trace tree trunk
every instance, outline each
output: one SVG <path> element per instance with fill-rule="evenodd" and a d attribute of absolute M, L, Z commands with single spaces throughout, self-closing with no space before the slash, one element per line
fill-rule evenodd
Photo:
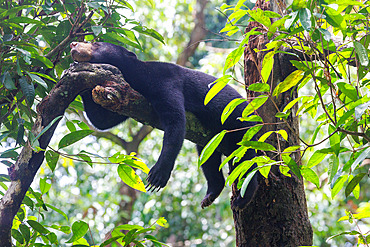
<path fill-rule="evenodd" d="M 234 210 L 233 212 L 236 234 L 236 243 L 237 247 L 248 246 L 291 246 L 312 245 L 312 238 L 313 234 L 311 225 L 308 218 L 306 199 L 304 191 L 303 181 L 299 179 L 293 174 L 289 177 L 281 174 L 277 166 L 273 166 L 267 179 L 259 175 L 259 188 L 254 199 L 248 207 L 241 211 Z M 262 61 L 264 54 L 260 51 L 257 55 L 253 50 L 256 48 L 261 50 L 267 42 L 267 36 L 261 35 L 251 38 L 245 51 L 245 78 L 246 88 L 251 84 L 261 81 L 259 71 L 262 67 Z M 267 131 L 283 129 L 288 133 L 288 141 L 278 137 L 272 134 L 266 141 L 276 147 L 280 147 L 280 151 L 289 146 L 295 145 L 299 145 L 299 128 L 298 117 L 296 116 L 297 104 L 287 120 L 288 123 L 265 125 L 259 133 L 257 138 Z M 275 117 L 277 107 L 281 110 L 291 101 L 297 97 L 297 92 L 289 90 L 278 97 L 274 99 L 276 107 L 271 100 L 267 101 L 264 106 L 258 109 L 258 115 L 262 117 L 264 123 L 279 123 L 283 121 Z M 269 82 L 272 92 L 278 83 L 284 80 L 295 69 L 289 61 L 292 57 L 280 53 L 275 56 L 274 67 Z M 264 10 L 270 10 L 269 2 L 257 1 L 255 8 L 260 8 Z M 299 152 L 291 156 L 300 166 L 300 155 Z M 247 28 L 248 31 L 255 27 L 259 27 L 257 23 L 251 22 Z M 258 96 L 255 92 L 247 91 L 249 99 Z M 232 201 L 236 195 L 236 187 L 234 184 Z M 276 154 L 266 154 L 276 160 Z"/>

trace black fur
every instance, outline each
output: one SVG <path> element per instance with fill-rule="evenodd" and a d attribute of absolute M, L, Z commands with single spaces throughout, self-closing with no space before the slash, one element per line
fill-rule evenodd
<path fill-rule="evenodd" d="M 177 156 L 181 148 L 185 134 L 185 111 L 192 112 L 205 126 L 216 134 L 225 129 L 230 130 L 250 126 L 252 123 L 237 121 L 247 103 L 241 104 L 231 115 L 222 126 L 220 119 L 222 111 L 231 100 L 242 97 L 238 92 L 228 85 L 205 106 L 203 102 L 206 95 L 209 90 L 209 86 L 216 78 L 201 72 L 185 68 L 174 64 L 150 61 L 146 62 L 138 60 L 135 54 L 122 47 L 107 43 L 90 43 L 92 51 L 89 62 L 96 63 L 105 63 L 113 65 L 119 68 L 125 79 L 134 89 L 142 94 L 152 105 L 162 122 L 164 129 L 163 147 L 159 159 L 151 169 L 147 180 L 151 188 L 163 188 L 169 180 Z M 208 184 L 207 194 L 202 202 L 202 207 L 209 206 L 219 195 L 224 187 L 225 181 L 222 172 L 218 170 L 221 162 L 221 153 L 215 152 L 202 167 Z M 125 117 L 107 110 L 92 101 L 91 92 L 85 92 L 82 96 L 87 115 L 92 123 L 100 129 L 108 129 L 125 120 Z M 229 155 L 238 147 L 237 143 L 242 140 L 245 130 L 227 133 L 221 143 L 227 150 L 223 155 Z M 233 207 L 244 208 L 251 200 L 258 186 L 257 176 L 254 176 L 243 199 L 239 196 L 235 201 Z M 240 162 L 252 158 L 256 155 L 253 150 L 249 150 Z M 78 51 L 80 43 L 71 43 L 72 53 Z M 203 147 L 197 146 L 199 153 Z"/>

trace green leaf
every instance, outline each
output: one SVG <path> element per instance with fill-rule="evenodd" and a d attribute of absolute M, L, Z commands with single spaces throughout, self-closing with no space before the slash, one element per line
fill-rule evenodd
<path fill-rule="evenodd" d="M 353 86 L 348 83 L 342 82 L 338 82 L 337 85 L 340 91 L 343 93 L 353 101 L 357 101 L 358 99 L 357 91 Z"/>
<path fill-rule="evenodd" d="M 37 72 L 33 72 L 31 73 L 27 72 L 27 73 L 30 77 L 32 81 L 34 81 L 38 84 L 46 89 L 48 89 L 47 83 L 41 78 L 37 75 L 35 73 Z M 55 82 L 55 80 L 49 76 L 48 75 L 48 79 Z M 41 73 L 37 73 L 37 74 L 41 74 L 42 75 Z"/>
<path fill-rule="evenodd" d="M 93 165 L 92 160 L 90 156 L 82 152 L 81 151 L 78 155 L 79 159 L 80 158 L 84 161 L 89 165 L 92 167 Z"/>
<path fill-rule="evenodd" d="M 168 228 L 166 227 L 168 227 L 168 223 L 166 219 L 163 217 L 161 217 L 155 222 L 162 227 Z"/>
<path fill-rule="evenodd" d="M 244 46 L 239 46 L 239 47 L 235 49 L 227 56 L 223 72 L 224 76 L 227 69 L 228 69 L 232 67 L 237 63 L 238 63 L 241 58 L 241 57 L 244 53 Z"/>
<path fill-rule="evenodd" d="M 231 186 L 234 181 L 239 177 L 240 178 L 250 169 L 254 162 L 250 160 L 245 160 L 247 161 L 244 161 L 237 166 L 236 167 L 227 178 L 225 182 L 225 184 L 229 184 Z"/>
<path fill-rule="evenodd" d="M 266 83 L 253 83 L 255 84 L 251 84 L 248 88 L 248 90 L 258 92 L 269 92 L 270 90 L 270 85 Z"/>
<path fill-rule="evenodd" d="M 144 192 L 146 192 L 145 186 L 141 179 L 135 172 L 131 167 L 125 164 L 120 164 L 117 169 L 117 171 L 121 180 L 129 186 L 137 190 Z"/>
<path fill-rule="evenodd" d="M 28 220 L 27 222 L 33 229 L 42 234 L 46 234 L 50 232 L 42 225 L 38 222 L 33 220 Z"/>
<path fill-rule="evenodd" d="M 221 115 L 221 123 L 224 124 L 227 119 L 236 108 L 238 106 L 242 103 L 248 101 L 245 99 L 239 98 L 235 98 L 237 99 L 234 99 L 230 102 L 228 104 L 224 109 Z"/>
<path fill-rule="evenodd" d="M 102 31 L 103 26 L 99 25 L 97 26 L 91 26 L 91 28 L 95 36 L 98 36 Z"/>
<path fill-rule="evenodd" d="M 237 119 L 240 121 L 255 122 L 263 122 L 262 118 L 260 116 L 256 115 L 251 115 L 247 117 L 241 117 Z"/>
<path fill-rule="evenodd" d="M 299 11 L 294 11 L 296 12 L 291 13 L 288 15 L 288 19 L 285 21 L 284 25 L 285 29 L 287 29 L 288 30 L 296 20 L 298 17 L 298 15 Z"/>
<path fill-rule="evenodd" d="M 293 11 L 294 11 L 298 10 L 307 6 L 307 0 L 293 0 L 292 7 Z"/>
<path fill-rule="evenodd" d="M 54 64 L 47 58 L 43 56 L 40 56 L 36 54 L 33 54 L 33 57 L 41 62 L 48 68 L 53 68 L 54 66 Z"/>
<path fill-rule="evenodd" d="M 232 78 L 230 75 L 225 75 L 220 78 L 216 80 L 211 84 L 208 86 L 212 86 L 210 90 L 208 91 L 204 100 L 204 105 L 207 105 L 217 94 L 218 93 L 225 87 Z"/>
<path fill-rule="evenodd" d="M 3 85 L 4 85 L 6 89 L 11 90 L 15 90 L 17 89 L 13 80 L 9 72 L 7 71 L 5 71 L 3 75 L 0 76 L 0 80 Z"/>
<path fill-rule="evenodd" d="M 256 125 L 254 126 L 249 129 L 248 130 L 244 135 L 243 138 L 243 140 L 248 141 L 252 140 L 252 139 L 259 131 L 264 126 L 262 125 Z"/>
<path fill-rule="evenodd" d="M 16 144 L 22 144 L 20 145 L 24 144 L 24 126 L 25 120 L 20 118 L 21 119 L 17 119 L 18 125 L 17 136 L 16 140 Z"/>
<path fill-rule="evenodd" d="M 341 30 L 345 30 L 347 27 L 343 17 L 340 12 L 337 11 L 332 8 L 327 6 L 325 9 L 324 14 L 326 17 L 326 21 L 331 25 L 336 28 L 338 28 Z"/>
<path fill-rule="evenodd" d="M 39 138 L 48 130 L 52 127 L 54 123 L 60 120 L 63 116 L 59 116 L 54 119 L 44 128 L 42 130 L 35 138 L 36 139 L 31 141 L 33 141 L 37 140 Z"/>
<path fill-rule="evenodd" d="M 104 247 L 120 239 L 121 238 L 125 237 L 123 236 L 115 236 L 117 237 L 113 237 L 106 240 L 101 244 L 100 243 L 99 247 Z"/>
<path fill-rule="evenodd" d="M 341 116 L 340 117 L 338 121 L 336 126 L 335 126 L 336 128 L 339 127 L 344 124 L 346 120 L 352 116 L 355 112 L 355 109 L 353 109 L 351 110 L 346 112 Z"/>
<path fill-rule="evenodd" d="M 360 63 L 363 66 L 368 66 L 369 62 L 368 55 L 366 48 L 359 42 L 357 41 L 353 41 L 353 42 L 357 56 L 358 56 Z"/>
<path fill-rule="evenodd" d="M 148 174 L 150 170 L 147 166 L 146 164 L 136 157 L 132 157 L 132 155 L 130 158 L 123 161 L 123 163 L 124 163 L 134 168 L 140 169 L 142 171 L 147 174 Z"/>
<path fill-rule="evenodd" d="M 263 95 L 261 95 L 251 101 L 243 111 L 242 113 L 242 117 L 245 118 L 247 117 L 255 111 L 260 107 L 267 101 L 268 97 L 269 96 Z"/>
<path fill-rule="evenodd" d="M 219 168 L 219 170 L 221 170 L 223 166 L 229 162 L 229 161 L 235 157 L 236 158 L 240 160 L 244 155 L 245 153 L 249 148 L 242 146 L 237 149 L 225 159 L 224 159 Z"/>
<path fill-rule="evenodd" d="M 156 31 L 157 30 L 152 29 L 142 26 L 136 26 L 132 29 L 138 32 L 152 37 L 164 44 L 165 44 L 163 36 Z"/>
<path fill-rule="evenodd" d="M 266 166 L 259 167 L 259 171 L 262 176 L 267 179 L 268 177 L 268 175 L 271 169 L 271 165 L 264 165 Z"/>
<path fill-rule="evenodd" d="M 303 78 L 303 72 L 300 70 L 296 70 L 290 74 L 283 82 L 279 83 L 275 89 L 274 88 L 273 96 L 277 96 L 282 93 L 288 90 L 298 84 Z"/>
<path fill-rule="evenodd" d="M 332 149 L 335 152 L 336 156 L 339 156 L 340 150 L 340 145 L 341 139 L 338 133 L 338 132 L 330 136 L 329 141 L 330 141 L 330 145 Z M 328 129 L 328 133 L 329 135 L 335 132 L 336 130 L 336 128 L 332 125 L 330 124 Z"/>
<path fill-rule="evenodd" d="M 312 25 L 311 22 L 311 12 L 308 8 L 304 8 L 299 10 L 299 18 L 303 28 L 307 31 L 310 31 Z"/>
<path fill-rule="evenodd" d="M 39 187 L 40 185 L 40 190 L 42 194 L 45 194 L 50 190 L 51 186 L 50 180 L 49 182 L 47 178 L 40 178 Z"/>
<path fill-rule="evenodd" d="M 22 223 L 19 227 L 19 229 L 27 244 L 30 240 L 31 234 L 30 229 L 29 227 Z"/>
<path fill-rule="evenodd" d="M 21 6 L 20 6 L 9 8 L 9 10 L 6 10 L 1 13 L 0 14 L 0 18 L 3 18 L 7 16 L 11 17 L 14 16 L 20 11 L 27 8 L 35 8 L 35 6 L 29 5 L 23 5 Z"/>
<path fill-rule="evenodd" d="M 366 174 L 367 173 L 361 173 L 359 174 L 358 174 L 350 180 L 350 181 L 346 187 L 345 192 L 345 196 L 348 197 L 355 188 Z"/>
<path fill-rule="evenodd" d="M 241 197 L 244 197 L 246 190 L 251 180 L 257 171 L 258 170 L 254 170 L 249 173 L 248 174 L 244 181 L 240 190 L 240 193 Z"/>
<path fill-rule="evenodd" d="M 270 51 L 272 52 L 268 52 L 265 56 L 262 63 L 262 67 L 261 72 L 262 82 L 267 83 L 270 75 L 273 69 L 274 61 L 274 59 L 275 51 Z"/>
<path fill-rule="evenodd" d="M 328 181 L 331 186 L 331 190 L 333 188 L 337 178 L 341 175 L 341 170 L 338 171 L 339 165 L 339 160 L 338 156 L 336 156 L 332 155 L 330 160 L 329 162 L 328 173 L 329 177 L 329 181 Z"/>
<path fill-rule="evenodd" d="M 60 149 L 68 146 L 88 136 L 95 131 L 89 130 L 79 130 L 74 132 L 73 132 L 66 135 L 61 139 L 58 145 L 58 149 Z"/>
<path fill-rule="evenodd" d="M 216 149 L 221 142 L 224 136 L 227 132 L 226 130 L 223 130 L 212 138 L 206 145 L 203 149 L 199 157 L 198 166 L 199 167 L 206 162 Z"/>
<path fill-rule="evenodd" d="M 311 169 L 307 167 L 302 167 L 301 169 L 301 173 L 304 179 L 311 182 L 312 183 L 318 188 L 320 187 L 320 183 L 318 175 Z"/>
<path fill-rule="evenodd" d="M 131 46 L 140 50 L 142 50 L 142 49 L 141 45 L 130 40 L 125 37 L 119 35 L 119 34 L 112 32 L 108 32 L 100 36 L 108 40 L 111 39 L 117 40 L 118 41 L 124 44 Z"/>
<path fill-rule="evenodd" d="M 329 153 L 324 153 L 320 151 L 322 150 L 317 150 L 311 157 L 308 162 L 307 165 L 308 168 L 311 168 L 315 166 L 321 162 L 326 156 Z"/>
<path fill-rule="evenodd" d="M 322 28 L 318 28 L 318 29 L 323 35 L 324 40 L 328 41 L 328 43 L 331 39 L 331 33 L 327 30 Z"/>
<path fill-rule="evenodd" d="M 242 145 L 246 147 L 251 148 L 258 150 L 267 151 L 276 151 L 275 147 L 270 144 L 262 142 L 254 141 L 249 141 L 243 140 L 237 145 Z"/>
<path fill-rule="evenodd" d="M 29 83 L 26 77 L 22 76 L 19 80 L 20 85 L 24 96 L 25 96 L 27 101 L 29 104 L 29 106 L 32 106 L 35 96 L 35 92 L 34 85 Z"/>
<path fill-rule="evenodd" d="M 302 177 L 300 168 L 296 162 L 288 155 L 282 155 L 282 159 L 284 162 L 296 176 L 300 179 L 302 178 L 300 177 Z"/>
<path fill-rule="evenodd" d="M 367 147 L 357 158 L 353 163 L 351 166 L 351 171 L 353 172 L 361 162 L 369 156 L 370 152 L 370 147 Z"/>
<path fill-rule="evenodd" d="M 68 216 L 61 210 L 57 208 L 52 205 L 45 203 L 46 206 L 56 212 L 60 214 L 68 221 Z"/>
<path fill-rule="evenodd" d="M 264 11 L 258 8 L 258 9 L 253 10 L 249 10 L 247 11 L 250 16 L 256 21 L 260 23 L 266 27 L 269 28 L 271 25 L 271 19 L 264 15 Z"/>
<path fill-rule="evenodd" d="M 11 234 L 13 238 L 21 244 L 25 243 L 24 242 L 24 239 L 22 235 L 19 231 L 15 229 L 11 229 Z"/>
<path fill-rule="evenodd" d="M 89 228 L 88 224 L 86 222 L 79 220 L 80 221 L 75 221 L 72 225 L 72 237 L 65 243 L 72 243 L 78 240 L 84 236 L 87 232 Z"/>
<path fill-rule="evenodd" d="M 344 176 L 340 176 L 336 181 L 331 191 L 331 197 L 334 198 L 339 192 L 343 187 L 345 182 L 347 181 L 348 175 L 342 175 Z"/>

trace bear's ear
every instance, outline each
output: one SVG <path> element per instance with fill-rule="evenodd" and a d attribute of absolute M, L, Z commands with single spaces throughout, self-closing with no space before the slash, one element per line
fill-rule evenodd
<path fill-rule="evenodd" d="M 134 53 L 130 51 L 126 50 L 126 51 L 125 55 L 130 56 L 137 59 L 137 55 Z"/>

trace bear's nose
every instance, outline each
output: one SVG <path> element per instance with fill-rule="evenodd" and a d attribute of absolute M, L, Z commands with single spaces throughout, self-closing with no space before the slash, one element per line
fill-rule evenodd
<path fill-rule="evenodd" d="M 73 48 L 77 46 L 78 44 L 78 42 L 71 42 L 70 47 L 71 48 Z"/>

